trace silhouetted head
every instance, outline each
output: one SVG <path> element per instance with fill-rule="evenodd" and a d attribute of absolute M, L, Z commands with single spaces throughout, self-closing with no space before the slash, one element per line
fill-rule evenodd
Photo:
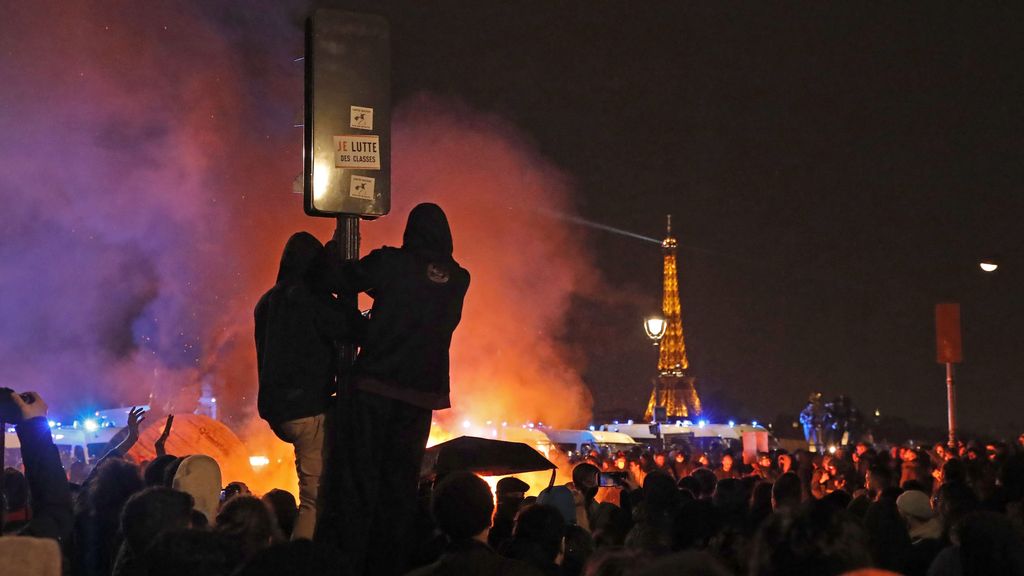
<path fill-rule="evenodd" d="M 318 260 L 324 257 L 324 245 L 309 232 L 299 232 L 292 235 L 286 243 L 281 259 L 277 280 L 277 284 L 292 284 L 297 283 L 305 279 Z"/>
<path fill-rule="evenodd" d="M 484 480 L 469 472 L 454 472 L 446 477 L 435 487 L 432 498 L 432 513 L 441 531 L 453 540 L 473 538 L 491 526 L 491 517 L 494 509 L 493 496 L 490 488 Z"/>
<path fill-rule="evenodd" d="M 587 463 L 581 463 L 574 467 L 572 473 L 573 483 L 577 490 L 581 491 L 589 497 L 593 497 L 592 492 L 597 492 L 600 470 L 594 465 Z"/>
<path fill-rule="evenodd" d="M 440 207 L 432 203 L 420 203 L 410 212 L 403 237 L 403 248 L 436 256 L 451 256 L 453 252 L 453 244 L 451 231 L 446 215 Z"/>
<path fill-rule="evenodd" d="M 795 509 L 799 507 L 802 499 L 802 485 L 799 476 L 792 472 L 787 472 L 779 477 L 772 487 L 772 499 L 773 509 L 777 510 L 781 508 L 786 508 Z"/>
<path fill-rule="evenodd" d="M 236 495 L 224 504 L 217 516 L 215 529 L 224 539 L 232 568 L 236 568 L 273 542 L 281 540 L 276 521 L 269 508 L 260 500 L 252 496 Z"/>
<path fill-rule="evenodd" d="M 216 517 L 219 506 L 221 487 L 221 474 L 220 467 L 214 459 L 208 456 L 199 454 L 189 456 L 183 459 L 174 474 L 172 484 L 173 488 L 189 493 L 195 501 L 195 509 L 203 514 L 210 523 Z"/>
<path fill-rule="evenodd" d="M 714 492 L 717 482 L 717 478 L 713 472 L 706 468 L 698 468 L 691 473 L 691 476 L 695 478 L 699 484 L 699 494 L 694 494 L 699 498 L 710 498 Z"/>
<path fill-rule="evenodd" d="M 294 496 L 290 493 L 284 490 L 278 489 L 272 489 L 261 498 L 263 502 L 268 505 L 276 518 L 278 526 L 285 538 L 290 538 L 298 515 L 297 503 Z"/>
<path fill-rule="evenodd" d="M 179 461 L 178 457 L 168 454 L 164 454 L 153 459 L 145 468 L 143 476 L 146 486 L 165 486 L 170 487 L 166 477 L 168 468 Z"/>
<path fill-rule="evenodd" d="M 136 553 L 142 553 L 161 533 L 187 529 L 190 524 L 193 501 L 191 496 L 183 492 L 165 487 L 159 486 L 148 488 L 132 496 L 125 504 L 121 517 L 121 529 L 126 545 Z"/>
<path fill-rule="evenodd" d="M 561 513 L 554 507 L 541 504 L 536 504 L 522 509 L 516 519 L 512 535 L 521 542 L 526 541 L 534 544 L 541 553 L 545 562 L 554 562 L 560 551 L 562 542 L 565 532 L 566 524 Z"/>
<path fill-rule="evenodd" d="M 27 508 L 29 491 L 28 484 L 25 476 L 21 472 L 14 468 L 6 468 L 2 474 L 2 489 L 8 511 L 17 511 Z"/>

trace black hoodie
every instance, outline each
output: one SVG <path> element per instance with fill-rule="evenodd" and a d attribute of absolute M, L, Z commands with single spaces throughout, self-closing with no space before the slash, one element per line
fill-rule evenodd
<path fill-rule="evenodd" d="M 355 308 L 345 309 L 332 297 L 321 279 L 325 263 L 324 246 L 309 233 L 301 232 L 293 235 L 287 242 L 281 260 L 277 283 L 260 300 L 255 310 L 255 335 L 259 380 L 258 408 L 260 416 L 274 426 L 283 422 L 324 413 L 334 386 L 335 368 L 333 340 L 354 339 L 365 321 Z"/>
<path fill-rule="evenodd" d="M 339 289 L 349 293 L 366 292 L 375 300 L 355 368 L 355 384 L 360 389 L 429 409 L 449 408 L 449 348 L 454 330 L 461 320 L 463 303 L 471 275 L 452 258 L 453 242 L 447 218 L 441 208 L 434 204 L 424 203 L 415 207 L 409 216 L 401 248 L 384 247 L 373 251 L 358 261 L 343 266 L 335 279 Z M 329 252 L 338 249 L 333 243 L 328 243 Z"/>

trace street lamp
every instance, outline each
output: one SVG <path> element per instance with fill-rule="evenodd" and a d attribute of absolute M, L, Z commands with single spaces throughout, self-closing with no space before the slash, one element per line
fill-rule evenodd
<path fill-rule="evenodd" d="M 993 259 L 983 259 L 979 264 L 980 268 L 985 272 L 994 272 L 999 266 L 998 262 Z"/>
<path fill-rule="evenodd" d="M 644 320 L 644 329 L 649 338 L 657 345 L 660 340 L 664 337 L 667 327 L 667 322 L 663 317 L 657 316 L 651 316 Z"/>

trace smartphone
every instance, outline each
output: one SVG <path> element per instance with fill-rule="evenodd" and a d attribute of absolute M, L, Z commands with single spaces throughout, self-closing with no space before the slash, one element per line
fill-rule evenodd
<path fill-rule="evenodd" d="M 599 487 L 606 487 L 623 486 L 627 473 L 623 471 L 616 471 L 614 472 L 601 472 L 599 475 Z"/>

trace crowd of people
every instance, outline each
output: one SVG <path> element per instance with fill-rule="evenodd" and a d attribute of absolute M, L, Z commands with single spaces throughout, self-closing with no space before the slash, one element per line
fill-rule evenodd
<path fill-rule="evenodd" d="M 261 298 L 254 315 L 259 383 L 258 411 L 274 432 L 295 448 L 300 500 L 280 489 L 256 496 L 239 479 L 223 478 L 219 463 L 208 455 L 165 453 L 173 418 L 169 415 L 151 461 L 137 463 L 129 455 L 145 413 L 130 410 L 125 438 L 90 469 L 64 470 L 47 422 L 47 402 L 36 393 L 0 393 L 19 437 L 23 470 L 4 470 L 0 575 L 69 576 L 447 575 L 637 576 L 669 574 L 838 575 L 869 568 L 910 575 L 1024 575 L 1024 447 L 1001 444 L 879 449 L 863 443 L 831 454 L 766 452 L 745 463 L 743 453 L 638 450 L 612 454 L 590 449 L 571 466 L 572 481 L 529 495 L 530 485 L 510 475 L 491 486 L 467 469 L 423 480 L 420 469 L 433 410 L 449 407 L 449 347 L 469 284 L 469 273 L 454 260 L 451 231 L 441 207 L 422 203 L 411 211 L 400 248 L 383 248 L 344 264 L 335 242 L 325 246 L 309 233 L 294 234 L 285 247 L 276 284 Z M 354 297 L 364 291 L 375 300 L 368 318 L 358 313 Z M 339 361 L 338 347 L 360 350 L 352 366 Z"/>
<path fill-rule="evenodd" d="M 663 574 L 842 574 L 868 568 L 909 575 L 1024 574 L 1024 435 L 1015 443 L 965 444 L 952 451 L 940 443 L 929 449 L 896 446 L 882 450 L 862 443 L 822 455 L 806 451 L 762 453 L 746 464 L 740 454 L 690 454 L 684 449 L 661 451 L 639 448 L 623 454 L 590 450 L 572 466 L 572 481 L 531 495 L 529 485 L 514 477 L 501 478 L 495 489 L 473 473 L 455 472 L 422 485 L 415 532 L 405 539 L 387 538 L 383 546 L 407 551 L 413 574 L 596 576 Z M 46 423 L 46 402 L 34 393 L 11 397 L 21 412 L 15 424 L 23 452 L 23 471 L 8 468 L 3 477 L 4 508 L 0 560 L 4 575 L 160 576 L 175 575 L 352 574 L 351 567 L 332 543 L 293 538 L 299 511 L 295 497 L 282 489 L 254 496 L 244 484 L 222 478 L 218 463 L 208 456 L 160 454 L 149 462 L 134 462 L 127 452 L 137 441 L 141 410 L 129 413 L 127 439 L 103 456 L 80 485 L 69 482 Z"/>

